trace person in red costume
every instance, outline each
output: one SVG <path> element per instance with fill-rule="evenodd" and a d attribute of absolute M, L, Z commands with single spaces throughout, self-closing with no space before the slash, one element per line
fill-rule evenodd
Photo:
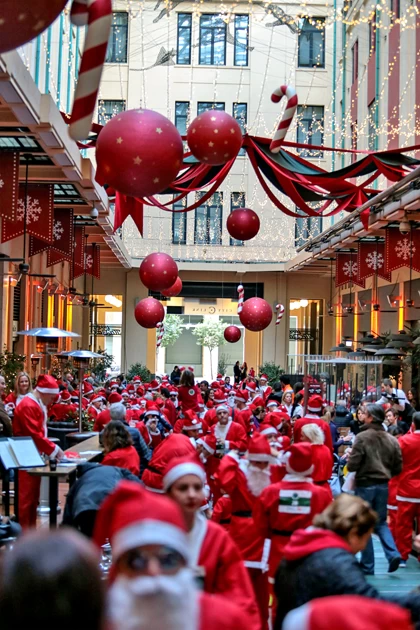
<path fill-rule="evenodd" d="M 211 518 L 214 522 L 219 523 L 226 531 L 230 532 L 230 527 L 232 511 L 232 503 L 230 498 L 228 494 L 223 494 L 219 499 L 214 506 L 213 511 Z"/>
<path fill-rule="evenodd" d="M 263 397 L 265 402 L 267 401 L 268 397 L 272 392 L 272 387 L 268 385 L 268 378 L 266 374 L 262 374 L 260 377 L 259 382 L 259 386 L 260 392 Z"/>
<path fill-rule="evenodd" d="M 314 469 L 311 476 L 315 484 L 326 488 L 331 494 L 331 500 L 333 500 L 331 489 L 329 485 L 329 481 L 332 475 L 334 461 L 333 456 L 330 450 L 324 443 L 325 438 L 322 430 L 315 424 L 307 424 L 302 427 L 301 436 L 301 442 L 307 442 L 311 444 L 312 448 L 312 456 Z"/>
<path fill-rule="evenodd" d="M 162 436 L 158 428 L 159 414 L 159 410 L 157 406 L 148 402 L 146 410 L 142 416 L 143 421 L 136 423 L 136 428 L 138 428 L 146 443 L 150 448 L 155 449 L 162 441 Z"/>
<path fill-rule="evenodd" d="M 196 412 L 199 412 L 199 404 L 202 400 L 201 393 L 199 386 L 195 384 L 193 372 L 187 369 L 182 371 L 180 382 L 178 389 L 178 398 L 181 409 L 185 414 L 185 411 L 191 409 Z"/>
<path fill-rule="evenodd" d="M 16 407 L 23 399 L 26 395 L 32 391 L 31 379 L 27 372 L 21 372 L 16 375 L 14 391 L 9 394 L 4 401 L 6 411 L 13 416 L 14 410 Z"/>
<path fill-rule="evenodd" d="M 77 416 L 77 405 L 71 403 L 71 394 L 67 390 L 63 390 L 60 394 L 60 398 L 58 402 L 53 404 L 50 409 L 49 415 L 50 419 L 58 422 L 74 420 Z"/>
<path fill-rule="evenodd" d="M 147 468 L 143 473 L 142 480 L 147 489 L 159 493 L 163 493 L 162 481 L 164 473 L 170 461 L 175 458 L 182 457 L 195 456 L 196 451 L 189 438 L 182 434 L 177 434 L 173 433 L 163 440 L 154 451 Z"/>
<path fill-rule="evenodd" d="M 113 404 L 122 402 L 122 396 L 116 392 L 112 392 L 108 397 L 107 404 L 107 408 L 100 412 L 96 418 L 94 424 L 93 431 L 97 432 L 101 432 L 107 423 L 108 424 L 111 420 L 109 407 Z"/>
<path fill-rule="evenodd" d="M 250 628 L 259 629 L 259 615 L 251 584 L 238 548 L 229 535 L 220 525 L 206 519 L 200 510 L 204 500 L 204 486 L 206 475 L 202 465 L 194 458 L 179 458 L 171 461 L 166 470 L 163 480 L 163 487 L 169 497 L 179 505 L 184 516 L 187 527 L 190 551 L 190 564 L 203 590 L 208 593 L 217 594 L 236 604 L 247 613 Z"/>
<path fill-rule="evenodd" d="M 17 437 L 31 437 L 40 453 L 59 460 L 65 455 L 60 447 L 56 445 L 47 438 L 47 409 L 60 391 L 56 379 L 48 375 L 41 375 L 38 379 L 36 389 L 25 396 L 15 409 L 13 425 L 13 434 Z M 36 518 L 40 489 L 41 477 L 35 477 L 24 471 L 19 471 L 19 522 L 24 529 L 36 526 Z"/>
<path fill-rule="evenodd" d="M 105 426 L 102 437 L 105 455 L 102 461 L 102 465 L 115 466 L 129 470 L 133 474 L 139 476 L 140 472 L 140 458 L 133 444 L 132 438 L 122 422 L 118 421 L 111 421 Z"/>
<path fill-rule="evenodd" d="M 232 449 L 236 449 L 244 452 L 247 447 L 247 436 L 242 426 L 238 422 L 233 422 L 229 414 L 229 406 L 222 404 L 217 406 L 216 411 L 217 423 L 212 426 L 210 430 L 212 434 L 216 437 L 217 445 L 217 450 L 222 453 Z"/>
<path fill-rule="evenodd" d="M 333 446 L 331 432 L 328 423 L 321 419 L 323 408 L 323 401 L 320 395 L 315 394 L 309 398 L 307 406 L 306 415 L 295 422 L 293 431 L 295 444 L 296 443 L 301 441 L 301 433 L 302 427 L 306 424 L 315 423 L 322 429 L 325 437 L 325 444 L 333 453 Z"/>
<path fill-rule="evenodd" d="M 88 406 L 88 414 L 90 419 L 94 421 L 96 420 L 102 410 L 103 410 L 105 398 L 99 394 L 95 394 L 92 398 Z"/>

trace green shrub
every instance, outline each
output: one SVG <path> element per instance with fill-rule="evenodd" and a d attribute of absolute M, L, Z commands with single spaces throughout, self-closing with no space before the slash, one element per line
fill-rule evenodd
<path fill-rule="evenodd" d="M 279 381 L 281 375 L 285 373 L 284 369 L 277 365 L 273 362 L 265 362 L 259 366 L 259 372 L 258 377 L 262 374 L 266 374 L 268 378 L 268 383 L 271 387 L 275 383 Z"/>
<path fill-rule="evenodd" d="M 135 376 L 139 376 L 143 382 L 147 382 L 151 380 L 152 376 L 151 372 L 149 371 L 147 367 L 140 363 L 136 363 L 131 365 L 127 373 L 127 380 L 132 380 Z"/>

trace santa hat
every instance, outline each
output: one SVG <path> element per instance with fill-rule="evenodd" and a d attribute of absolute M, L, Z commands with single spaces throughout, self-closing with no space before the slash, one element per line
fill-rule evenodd
<path fill-rule="evenodd" d="M 187 366 L 189 367 L 187 368 L 190 372 L 194 372 L 194 367 L 191 366 Z"/>
<path fill-rule="evenodd" d="M 207 434 L 204 439 L 200 437 L 197 441 L 198 444 L 200 444 L 212 455 L 215 453 L 217 440 L 214 434 Z"/>
<path fill-rule="evenodd" d="M 163 482 L 163 487 L 164 491 L 168 490 L 172 484 L 185 475 L 196 475 L 202 482 L 204 484 L 206 480 L 206 474 L 203 467 L 199 461 L 190 457 L 183 457 L 181 458 L 176 458 L 171 460 L 164 471 Z"/>
<path fill-rule="evenodd" d="M 223 375 L 220 373 L 217 374 L 217 379 L 218 381 L 223 380 L 224 376 L 223 378 Z"/>
<path fill-rule="evenodd" d="M 159 389 L 160 387 L 160 386 L 159 382 L 155 379 L 151 381 L 148 388 L 149 389 L 152 391 L 155 391 Z"/>
<path fill-rule="evenodd" d="M 214 394 L 214 402 L 217 404 L 221 403 L 221 404 L 225 402 L 226 398 L 224 393 L 223 391 L 219 389 L 220 390 L 216 390 Z"/>
<path fill-rule="evenodd" d="M 212 381 L 210 385 L 210 388 L 216 390 L 218 390 L 220 386 L 220 383 L 217 381 Z"/>
<path fill-rule="evenodd" d="M 249 399 L 249 394 L 247 390 L 239 390 L 235 395 L 235 401 L 240 402 L 247 403 Z"/>
<path fill-rule="evenodd" d="M 183 422 L 183 424 L 182 431 L 198 430 L 202 429 L 202 424 L 197 418 L 193 419 L 189 419 L 185 418 Z"/>
<path fill-rule="evenodd" d="M 285 466 L 288 473 L 303 476 L 310 476 L 314 469 L 312 462 L 312 447 L 310 443 L 302 442 L 301 443 L 293 444 L 285 455 Z"/>
<path fill-rule="evenodd" d="M 264 462 L 271 462 L 272 460 L 271 451 L 270 446 L 267 440 L 262 434 L 256 433 L 251 439 L 248 444 L 247 458 L 249 461 Z"/>
<path fill-rule="evenodd" d="M 386 630 L 390 628 L 401 630 L 415 630 L 411 618 L 410 611 L 388 602 L 355 595 L 337 595 L 317 599 L 291 611 L 286 617 L 282 626 L 283 630 L 334 630 L 338 627 L 342 630 Z"/>
<path fill-rule="evenodd" d="M 93 388 L 91 384 L 87 382 L 86 381 L 83 385 L 83 392 L 85 396 L 88 396 L 93 395 Z"/>
<path fill-rule="evenodd" d="M 130 394 L 128 390 L 126 389 L 125 389 L 121 392 L 121 396 L 125 397 L 129 397 Z"/>
<path fill-rule="evenodd" d="M 265 405 L 264 398 L 259 395 L 252 400 L 252 401 L 254 408 L 258 407 L 259 406 L 264 407 Z"/>
<path fill-rule="evenodd" d="M 130 393 L 136 392 L 135 391 L 135 385 L 132 383 L 131 383 L 127 385 L 126 390 Z"/>
<path fill-rule="evenodd" d="M 123 399 L 121 395 L 117 392 L 112 392 L 108 397 L 108 402 L 109 404 L 113 404 L 122 402 Z"/>
<path fill-rule="evenodd" d="M 63 390 L 60 394 L 60 401 L 64 403 L 69 403 L 71 399 L 71 395 L 69 391 L 67 390 Z"/>
<path fill-rule="evenodd" d="M 150 404 L 151 401 L 148 401 L 146 405 L 146 410 L 144 414 L 144 419 L 147 423 L 147 419 L 154 416 L 155 417 L 159 417 L 160 414 L 159 409 L 156 404 Z"/>
<path fill-rule="evenodd" d="M 259 431 L 261 435 L 265 436 L 274 435 L 278 435 L 278 432 L 276 428 L 270 424 L 262 423 L 260 426 Z"/>
<path fill-rule="evenodd" d="M 247 382 L 246 387 L 247 390 L 251 392 L 256 392 L 256 383 L 253 381 L 249 381 L 251 382 Z"/>
<path fill-rule="evenodd" d="M 136 394 L 139 396 L 143 396 L 145 392 L 145 390 L 144 386 L 138 386 L 136 390 Z"/>
<path fill-rule="evenodd" d="M 278 402 L 274 400 L 271 400 L 267 402 L 266 405 L 267 408 L 277 408 L 278 406 Z"/>
<path fill-rule="evenodd" d="M 59 387 L 56 379 L 52 376 L 45 374 L 47 375 L 40 375 L 37 381 L 36 390 L 43 394 L 49 394 L 54 395 L 59 394 Z"/>
<path fill-rule="evenodd" d="M 108 538 L 112 547 L 113 564 L 126 552 L 137 547 L 149 545 L 164 545 L 172 548 L 181 554 L 188 563 L 189 557 L 189 545 L 184 518 L 178 505 L 171 499 L 148 491 L 139 484 L 125 480 L 120 482 L 114 492 L 109 495 L 102 504 L 97 515 L 93 539 L 97 545 L 102 546 Z"/>
<path fill-rule="evenodd" d="M 135 376 L 134 376 L 132 380 L 133 382 L 134 383 L 141 382 L 141 377 L 137 375 Z"/>
<path fill-rule="evenodd" d="M 114 381 L 109 384 L 109 388 L 112 390 L 113 389 L 118 389 L 119 387 L 119 383 Z"/>
<path fill-rule="evenodd" d="M 170 396 L 173 397 L 178 397 L 178 390 L 176 388 L 172 388 L 170 392 Z"/>
<path fill-rule="evenodd" d="M 79 392 L 76 388 L 71 394 L 71 400 L 78 400 L 79 398 Z"/>
<path fill-rule="evenodd" d="M 186 370 L 185 366 L 181 366 L 179 369 L 181 373 Z"/>
<path fill-rule="evenodd" d="M 310 397 L 308 401 L 307 410 L 308 411 L 312 413 L 319 413 L 322 411 L 323 405 L 323 401 L 320 395 L 316 394 Z"/>
<path fill-rule="evenodd" d="M 260 380 L 263 380 L 268 381 L 268 378 L 266 374 L 262 374 L 260 377 Z"/>
<path fill-rule="evenodd" d="M 223 404 L 219 404 L 216 408 L 216 413 L 218 413 L 220 411 L 224 411 L 229 412 L 229 409 L 227 405 Z"/>
<path fill-rule="evenodd" d="M 278 444 L 279 444 L 283 451 L 285 451 L 289 449 L 291 442 L 290 438 L 287 436 L 279 436 L 277 439 Z"/>
<path fill-rule="evenodd" d="M 91 405 L 96 402 L 100 402 L 104 401 L 104 399 L 103 397 L 99 395 L 96 395 L 91 399 L 90 404 Z"/>

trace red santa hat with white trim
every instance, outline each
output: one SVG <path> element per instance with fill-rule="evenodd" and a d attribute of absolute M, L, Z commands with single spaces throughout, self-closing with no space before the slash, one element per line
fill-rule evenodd
<path fill-rule="evenodd" d="M 296 444 L 293 444 L 284 456 L 284 461 L 287 473 L 306 477 L 312 474 L 314 468 L 313 464 L 312 445 L 306 442 L 301 442 Z"/>
<path fill-rule="evenodd" d="M 59 394 L 59 387 L 56 379 L 48 374 L 38 376 L 36 388 L 37 391 L 43 394 L 48 394 L 55 395 Z"/>
<path fill-rule="evenodd" d="M 217 404 L 222 404 L 226 401 L 226 397 L 224 393 L 221 389 L 219 389 L 215 391 L 214 396 L 214 402 L 217 406 Z"/>
<path fill-rule="evenodd" d="M 180 478 L 187 475 L 196 475 L 202 482 L 204 484 L 206 480 L 206 474 L 202 465 L 199 460 L 193 457 L 183 457 L 181 458 L 175 458 L 169 462 L 164 472 L 163 481 L 163 488 L 165 492 Z"/>
<path fill-rule="evenodd" d="M 256 388 L 256 383 L 253 381 L 251 381 L 246 383 L 246 389 L 250 392 L 256 392 L 257 386 Z"/>
<path fill-rule="evenodd" d="M 286 617 L 282 626 L 282 630 L 334 630 L 338 628 L 342 630 L 387 630 L 391 628 L 397 630 L 414 630 L 414 626 L 411 620 L 411 616 L 409 611 L 392 603 L 355 595 L 337 595 L 316 599 L 290 612 Z"/>
<path fill-rule="evenodd" d="M 278 433 L 278 432 L 276 428 L 272 425 L 269 423 L 265 423 L 265 422 L 260 425 L 259 429 L 259 433 L 264 436 L 276 435 L 277 437 Z"/>
<path fill-rule="evenodd" d="M 122 402 L 123 399 L 121 395 L 117 392 L 112 392 L 108 397 L 108 402 L 110 405 L 113 404 Z"/>
<path fill-rule="evenodd" d="M 272 462 L 271 448 L 267 440 L 262 434 L 256 433 L 250 440 L 248 444 L 247 459 L 251 462 Z"/>
<path fill-rule="evenodd" d="M 148 545 L 164 545 L 172 548 L 179 552 L 188 563 L 189 557 L 189 545 L 184 518 L 178 505 L 169 498 L 148 491 L 139 484 L 129 481 L 121 481 L 115 490 L 103 502 L 98 512 L 95 524 L 93 540 L 100 547 L 109 539 L 112 547 L 112 559 L 114 564 L 124 553 L 132 549 Z"/>
<path fill-rule="evenodd" d="M 60 395 L 60 402 L 67 404 L 69 404 L 71 400 L 71 395 L 69 391 L 67 390 L 63 390 Z"/>
<path fill-rule="evenodd" d="M 158 419 L 160 414 L 158 406 L 151 401 L 147 401 L 146 406 L 146 410 L 143 415 L 145 424 L 146 422 L 153 419 Z"/>
<path fill-rule="evenodd" d="M 202 428 L 202 423 L 198 420 L 197 416 L 193 410 L 186 410 L 184 414 L 185 418 L 184 417 L 182 429 L 184 431 L 194 430 L 198 430 Z"/>
<path fill-rule="evenodd" d="M 321 413 L 322 409 L 324 405 L 323 400 L 321 396 L 317 394 L 314 394 L 309 398 L 307 406 L 307 410 L 311 413 Z"/>
<path fill-rule="evenodd" d="M 214 455 L 216 448 L 217 441 L 215 435 L 213 434 L 209 434 L 202 438 L 198 438 L 196 443 L 202 445 L 205 450 L 212 455 Z"/>
<path fill-rule="evenodd" d="M 237 391 L 235 394 L 235 401 L 240 402 L 247 403 L 249 399 L 249 392 L 246 390 L 242 390 L 244 389 Z"/>
<path fill-rule="evenodd" d="M 263 374 L 260 376 L 260 380 L 263 380 L 268 381 L 268 376 L 266 374 Z"/>
<path fill-rule="evenodd" d="M 271 399 L 273 400 L 269 400 L 266 404 L 266 408 L 270 410 L 271 411 L 278 408 L 279 407 L 279 403 L 275 400 Z"/>
<path fill-rule="evenodd" d="M 134 382 L 132 383 L 137 383 L 142 382 L 141 377 L 139 375 L 135 375 L 137 376 L 134 376 L 132 380 Z"/>
<path fill-rule="evenodd" d="M 156 391 L 160 389 L 160 385 L 158 381 L 155 379 L 150 382 L 148 389 L 152 391 Z"/>
<path fill-rule="evenodd" d="M 110 390 L 117 389 L 119 388 L 119 383 L 114 381 L 112 381 L 109 385 Z"/>

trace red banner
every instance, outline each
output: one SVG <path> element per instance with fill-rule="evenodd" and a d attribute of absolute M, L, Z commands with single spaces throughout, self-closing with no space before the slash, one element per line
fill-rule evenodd
<path fill-rule="evenodd" d="M 127 217 L 131 216 L 142 237 L 143 235 L 143 218 L 144 204 L 140 201 L 132 197 L 128 197 L 116 191 L 115 203 L 114 226 L 114 232 L 121 227 Z"/>
<path fill-rule="evenodd" d="M 53 240 L 53 185 L 31 185 L 28 186 L 26 205 L 26 221 L 27 233 L 51 244 Z M 11 220 L 4 219 L 2 222 L 2 243 L 20 236 L 24 234 L 25 202 L 25 185 L 19 185 L 19 196 L 15 219 Z"/>
<path fill-rule="evenodd" d="M 356 284 L 365 289 L 365 284 L 364 280 L 358 280 L 358 272 L 357 253 L 344 253 L 338 252 L 336 259 L 336 273 L 335 284 L 337 288 L 348 283 Z"/>
<path fill-rule="evenodd" d="M 14 221 L 16 216 L 18 196 L 19 192 L 19 153 L 0 153 L 0 215 Z"/>
<path fill-rule="evenodd" d="M 50 248 L 50 247 L 60 253 L 65 255 L 65 260 L 72 261 L 73 241 L 73 210 L 65 208 L 55 208 L 54 211 L 53 237 L 53 241 L 51 245 L 41 240 L 34 237 L 30 237 L 29 256 L 33 256 Z"/>
<path fill-rule="evenodd" d="M 55 249 L 49 248 L 47 254 L 47 266 L 51 266 L 58 263 L 66 261 L 73 263 L 73 249 L 74 251 L 74 261 L 75 265 L 82 264 L 84 255 L 85 235 L 85 228 L 80 226 L 72 227 L 72 233 L 73 235 L 71 251 L 67 253 L 60 252 Z"/>
<path fill-rule="evenodd" d="M 385 270 L 385 243 L 369 242 L 359 242 L 358 247 L 357 259 L 358 269 L 358 281 L 363 281 L 365 278 L 376 275 L 388 281 L 391 281 L 391 273 Z"/>
<path fill-rule="evenodd" d="M 405 266 L 410 267 L 411 264 L 413 270 L 420 272 L 420 230 L 412 230 L 406 234 L 402 234 L 398 228 L 386 228 L 386 254 L 385 259 L 386 269 L 389 273 L 394 270 Z"/>
<path fill-rule="evenodd" d="M 75 279 L 81 276 L 85 273 L 100 279 L 100 247 L 97 245 L 87 245 L 85 248 L 85 252 L 84 265 L 75 265 L 74 270 L 74 279 Z"/>

